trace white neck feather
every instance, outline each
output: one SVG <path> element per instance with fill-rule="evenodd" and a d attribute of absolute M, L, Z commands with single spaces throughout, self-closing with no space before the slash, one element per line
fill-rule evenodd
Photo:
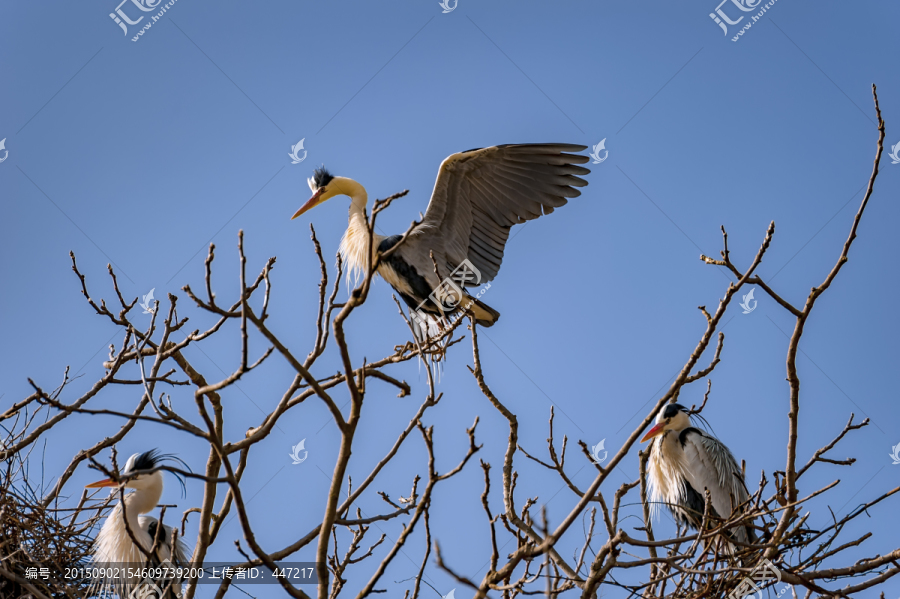
<path fill-rule="evenodd" d="M 145 488 L 137 489 L 125 495 L 123 500 L 119 502 L 108 516 L 95 542 L 95 562 L 144 562 L 144 555 L 134 544 L 125 527 L 126 519 L 129 528 L 136 539 L 149 550 L 152 542 L 140 523 L 139 515 L 149 512 L 155 508 L 161 498 L 163 487 L 161 474 L 155 472 Z"/>
<path fill-rule="evenodd" d="M 335 177 L 330 186 L 337 184 L 338 194 L 350 196 L 351 200 L 349 211 L 349 224 L 340 244 L 340 253 L 347 275 L 347 284 L 357 284 L 361 274 L 365 273 L 368 263 L 368 233 L 366 215 L 367 193 L 364 187 L 354 180 L 343 177 Z M 376 234 L 373 236 L 374 246 L 371 251 L 373 256 L 378 245 L 384 237 Z"/>
<path fill-rule="evenodd" d="M 158 504 L 162 494 L 163 486 L 161 473 L 157 472 L 141 482 L 141 487 L 126 495 L 109 514 L 95 541 L 92 563 L 99 567 L 112 566 L 136 568 L 147 563 L 147 557 L 132 540 L 132 536 L 147 551 L 153 546 L 153 540 L 148 532 L 151 523 L 158 522 L 155 518 L 140 515 L 152 511 Z M 123 573 L 116 576 L 99 577 L 93 580 L 88 596 L 117 597 L 131 597 L 142 582 L 140 577 Z M 164 561 L 172 558 L 171 527 L 165 526 L 162 532 L 162 543 L 157 549 L 155 560 Z M 179 541 L 175 550 L 175 559 L 181 564 L 186 560 L 186 547 Z M 173 590 L 180 593 L 180 585 L 174 585 Z M 125 518 L 132 535 L 125 528 Z"/>
<path fill-rule="evenodd" d="M 135 519 L 139 514 L 144 514 L 154 509 L 159 502 L 163 491 L 162 476 L 158 471 L 150 475 L 146 482 L 147 486 L 136 490 L 124 497 L 129 519 L 134 515 Z"/>
<path fill-rule="evenodd" d="M 658 518 L 660 512 L 665 504 L 672 505 L 678 505 L 686 492 L 683 483 L 686 477 L 687 465 L 685 456 L 676 431 L 668 431 L 663 435 L 654 439 L 648 467 L 653 476 L 649 477 L 650 484 L 651 511 L 654 518 Z"/>

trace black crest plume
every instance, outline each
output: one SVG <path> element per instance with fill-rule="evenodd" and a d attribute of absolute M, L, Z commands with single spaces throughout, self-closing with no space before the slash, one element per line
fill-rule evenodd
<path fill-rule="evenodd" d="M 325 186 L 333 180 L 333 175 L 323 166 L 322 166 L 315 169 L 313 175 L 313 181 L 317 189 Z"/>
<path fill-rule="evenodd" d="M 160 453 L 159 449 L 152 449 L 138 455 L 135 460 L 131 468 L 122 473 L 126 475 L 141 471 L 148 471 L 156 469 L 164 462 L 171 462 L 177 465 L 183 466 L 191 473 L 190 467 L 181 459 L 173 454 L 164 454 Z M 178 480 L 182 488 L 183 496 L 186 490 L 183 476 L 176 472 L 172 472 Z"/>

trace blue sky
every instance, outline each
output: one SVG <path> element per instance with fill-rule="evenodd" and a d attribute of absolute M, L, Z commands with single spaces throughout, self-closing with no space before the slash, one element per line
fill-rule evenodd
<path fill-rule="evenodd" d="M 125 296 L 176 294 L 193 330 L 212 322 L 189 303 L 181 286 L 201 287 L 206 245 L 217 243 L 217 291 L 230 299 L 237 293 L 236 231 L 244 229 L 250 273 L 276 255 L 271 327 L 302 356 L 312 344 L 318 270 L 306 226 L 313 221 L 327 257 L 334 254 L 346 224 L 347 203 L 339 198 L 292 222 L 288 218 L 309 196 L 306 179 L 317 164 L 363 183 L 373 199 L 408 188 L 411 193 L 379 218 L 384 232 L 401 232 L 426 205 L 440 160 L 455 151 L 502 143 L 553 141 L 594 144 L 605 138 L 610 157 L 592 168 L 584 194 L 552 215 L 514 230 L 501 272 L 483 299 L 503 314 L 498 324 L 481 334 L 482 358 L 491 387 L 520 418 L 520 443 L 531 453 L 546 457 L 547 418 L 555 404 L 557 436 L 616 449 L 680 369 L 706 325 L 697 305 L 714 309 L 730 280 L 722 270 L 700 263 L 699 254 L 718 256 L 724 224 L 735 263 L 746 267 L 774 219 L 776 237 L 758 273 L 796 305 L 834 266 L 869 177 L 877 136 L 869 86 L 877 83 L 890 146 L 900 141 L 900 84 L 895 76 L 897 4 L 780 0 L 735 43 L 709 17 L 717 2 L 471 2 L 443 15 L 438 2 L 220 2 L 179 0 L 135 43 L 109 18 L 116 1 L 18 3 L 0 1 L 0 32 L 7 58 L 1 62 L 0 133 L 10 154 L 0 165 L 0 275 L 6 286 L 0 304 L 6 348 L 0 366 L 0 396 L 6 406 L 31 392 L 26 377 L 52 389 L 67 365 L 81 375 L 64 398 L 70 400 L 100 377 L 108 343 L 122 344 L 119 332 L 85 305 L 67 255 L 74 250 L 94 297 L 114 297 L 104 270 L 112 261 Z M 852 411 L 873 424 L 843 441 L 837 457 L 856 457 L 853 468 L 824 465 L 801 484 L 801 496 L 839 477 L 843 481 L 814 511 L 814 523 L 828 520 L 825 503 L 841 514 L 897 485 L 900 473 L 887 455 L 900 440 L 900 412 L 893 377 L 897 361 L 897 197 L 900 169 L 884 153 L 879 180 L 847 264 L 808 322 L 798 365 L 802 382 L 800 461 L 837 434 Z M 793 317 L 757 289 L 758 308 L 747 315 L 732 305 L 725 319 L 725 347 L 705 416 L 746 467 L 751 481 L 784 467 L 787 404 L 784 361 Z M 244 483 L 260 539 L 266 548 L 281 548 L 318 522 L 340 436 L 321 403 L 309 402 L 285 416 L 252 458 Z M 449 358 L 440 387 L 446 397 L 431 413 L 442 471 L 454 466 L 466 449 L 465 429 L 479 415 L 480 457 L 500 469 L 507 425 L 479 392 L 469 372 L 471 349 L 463 343 Z M 480 581 L 489 555 L 480 497 L 482 473 L 475 462 L 434 499 L 433 532 L 451 566 Z M 415 386 L 410 399 L 373 384 L 350 473 L 362 477 L 392 444 L 425 393 L 425 380 L 414 363 L 389 370 Z M 382 357 L 409 337 L 385 283 L 380 280 L 350 326 L 354 359 Z M 229 433 L 237 439 L 273 407 L 291 378 L 285 363 L 276 360 L 226 393 Z M 42 447 L 46 479 L 55 477 L 79 449 L 94 444 L 116 425 L 111 419 L 72 417 Z M 557 523 L 577 501 L 559 481 L 520 458 L 519 502 L 536 495 Z M 157 446 L 176 452 L 199 471 L 208 453 L 199 441 L 143 424 L 119 448 L 126 455 Z M 237 366 L 238 331 L 234 327 L 185 354 L 211 380 Z M 412 441 L 372 489 L 403 496 L 426 466 L 421 441 Z M 899 530 L 891 503 L 878 507 L 845 534 L 875 532 L 863 546 L 868 556 L 895 549 Z M 399 597 L 418 567 L 423 539 L 418 533 L 378 585 Z M 140 391 L 120 388 L 96 398 L 95 407 L 131 407 Z M 229 522 L 210 558 L 232 560 L 239 526 Z M 171 483 L 163 500 L 187 508 L 200 500 L 196 481 L 183 499 Z M 593 478 L 583 456 L 570 454 L 571 474 L 583 486 Z M 431 564 L 426 579 L 444 595 L 457 584 Z M 636 477 L 636 451 L 612 478 L 614 485 Z M 363 564 L 349 574 L 351 589 L 363 586 L 375 564 Z M 311 457 L 291 466 L 289 448 L 304 438 Z M 302 137 L 308 157 L 294 166 L 287 153 Z M 320 377 L 340 367 L 331 351 L 316 366 Z M 699 403 L 705 386 L 699 383 L 682 394 L 683 404 Z M 190 413 L 191 391 L 175 389 L 172 400 Z M 97 475 L 84 469 L 73 479 L 72 494 Z M 861 596 L 898 595 L 900 581 Z M 373 492 L 359 506 L 373 514 L 382 507 Z M 566 555 L 579 545 L 577 532 L 564 538 Z M 380 528 L 391 539 L 399 533 L 397 521 Z M 266 347 L 257 336 L 250 344 L 256 355 Z M 130 1 L 122 9 L 134 19 L 139 12 Z M 665 518 L 657 530 L 674 530 Z"/>

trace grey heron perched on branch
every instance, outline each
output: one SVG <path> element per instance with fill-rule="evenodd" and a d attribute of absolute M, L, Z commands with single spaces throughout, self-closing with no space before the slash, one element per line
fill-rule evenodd
<path fill-rule="evenodd" d="M 86 485 L 87 488 L 120 487 L 134 490 L 125 495 L 108 516 L 94 543 L 92 566 L 110 571 L 132 568 L 139 570 L 145 566 L 155 566 L 168 561 L 175 565 L 186 566 L 188 562 L 187 547 L 180 539 L 176 540 L 174 550 L 172 546 L 173 528 L 164 524 L 162 532 L 158 530 L 159 523 L 156 518 L 141 515 L 148 513 L 157 506 L 163 491 L 163 477 L 159 467 L 163 461 L 174 461 L 185 464 L 176 456 L 161 454 L 156 449 L 132 455 L 127 461 L 120 474 L 118 482 L 110 478 Z M 141 595 L 135 592 L 142 584 L 142 577 L 124 575 L 106 578 L 98 584 L 106 594 L 113 592 L 123 599 Z M 154 555 L 148 556 L 159 535 Z M 177 584 L 172 591 L 178 592 Z M 143 550 L 135 542 L 140 543 Z M 164 586 L 153 581 L 160 587 Z"/>
<path fill-rule="evenodd" d="M 568 144 L 516 144 L 469 150 L 451 155 L 442 162 L 424 219 L 412 234 L 378 266 L 378 272 L 398 293 L 413 312 L 427 315 L 436 322 L 446 314 L 468 308 L 481 326 L 491 326 L 499 317 L 499 313 L 466 292 L 465 288 L 481 285 L 492 280 L 499 271 L 511 227 L 549 213 L 581 194 L 577 188 L 588 184 L 578 176 L 588 174 L 590 170 L 579 165 L 588 162 L 588 156 L 577 155 L 587 146 Z M 384 236 L 376 235 L 370 251 L 366 216 L 367 192 L 361 184 L 347 177 L 334 176 L 322 167 L 316 170 L 308 183 L 314 195 L 293 215 L 292 220 L 334 196 L 350 196 L 349 226 L 341 241 L 340 252 L 349 274 L 366 272 L 369 253 L 386 252 L 402 240 L 402 235 Z M 450 276 L 455 285 L 445 285 Z"/>
<path fill-rule="evenodd" d="M 653 438 L 648 465 L 648 477 L 651 505 L 655 512 L 663 505 L 667 505 L 678 523 L 698 530 L 701 526 L 705 509 L 705 491 L 709 490 L 713 517 L 727 520 L 748 501 L 749 495 L 741 468 L 728 448 L 712 435 L 692 426 L 690 411 L 676 402 L 668 405 L 658 414 L 655 425 L 643 436 L 642 443 Z M 756 540 L 752 527 L 741 525 L 727 532 L 732 539 L 745 544 Z"/>

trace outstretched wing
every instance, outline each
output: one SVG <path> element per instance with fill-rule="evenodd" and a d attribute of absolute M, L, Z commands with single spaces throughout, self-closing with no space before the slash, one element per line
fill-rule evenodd
<path fill-rule="evenodd" d="M 577 175 L 588 175 L 589 169 L 577 165 L 590 161 L 588 157 L 573 153 L 585 150 L 587 146 L 568 144 L 522 144 L 496 146 L 453 154 L 442 162 L 420 233 L 409 239 L 397 252 L 423 276 L 434 271 L 429 255 L 432 251 L 442 276 L 446 276 L 468 258 L 481 275 L 480 281 L 469 281 L 470 286 L 493 280 L 499 270 L 511 227 L 546 214 L 567 203 L 567 198 L 580 196 L 579 188 L 588 184 Z"/>
<path fill-rule="evenodd" d="M 702 494 L 705 488 L 709 490 L 713 507 L 720 518 L 726 519 L 730 517 L 735 509 L 749 498 L 740 467 L 729 449 L 717 439 L 698 430 L 691 428 L 683 432 L 681 439 L 687 461 L 686 473 L 688 480 L 697 492 Z M 746 542 L 748 538 L 743 534 L 744 526 L 737 535 L 738 540 Z"/>

